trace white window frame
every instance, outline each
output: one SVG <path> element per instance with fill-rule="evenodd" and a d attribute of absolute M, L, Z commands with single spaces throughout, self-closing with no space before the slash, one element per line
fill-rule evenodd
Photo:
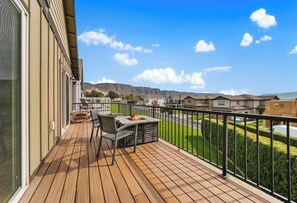
<path fill-rule="evenodd" d="M 21 79 L 21 85 L 22 83 L 21 92 L 21 105 L 22 109 L 21 114 L 22 114 L 21 127 L 22 128 L 21 135 L 21 148 L 22 146 L 21 153 L 21 186 L 19 190 L 17 190 L 10 200 L 9 202 L 18 202 L 26 190 L 29 184 L 29 121 L 29 84 L 29 52 L 29 15 L 26 9 L 20 0 L 11 0 L 11 1 L 21 13 L 21 72 L 22 70 Z"/>
<path fill-rule="evenodd" d="M 226 104 L 225 100 L 218 100 L 217 104 L 219 105 L 217 106 L 225 106 Z"/>
<path fill-rule="evenodd" d="M 64 123 L 62 115 L 64 112 L 62 112 L 63 104 L 62 106 L 63 98 L 63 73 L 65 73 L 66 77 L 68 77 L 70 82 L 70 76 L 68 72 L 67 73 L 66 69 L 62 63 L 60 63 L 60 71 L 61 69 L 60 74 L 60 116 L 61 136 L 63 136 L 63 135 L 66 131 L 70 124 L 70 119 L 71 119 L 69 116 L 69 122 L 64 128 L 63 125 L 63 121 Z M 68 89 L 70 86 L 70 84 L 68 84 Z M 70 92 L 69 92 L 69 93 L 70 96 Z M 68 90 L 69 91 L 71 91 L 69 90 Z"/>

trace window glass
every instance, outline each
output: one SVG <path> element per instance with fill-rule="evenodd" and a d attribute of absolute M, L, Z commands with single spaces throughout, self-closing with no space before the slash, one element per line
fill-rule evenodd
<path fill-rule="evenodd" d="M 8 201 L 21 185 L 21 13 L 10 0 L 6 0 L 4 1 L 0 1 L 0 75 L 0 85 L 1 89 L 0 94 L 0 161 L 0 202 L 4 202 Z"/>

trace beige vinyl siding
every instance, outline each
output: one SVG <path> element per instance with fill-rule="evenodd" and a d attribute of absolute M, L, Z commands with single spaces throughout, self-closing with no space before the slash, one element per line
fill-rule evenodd
<path fill-rule="evenodd" d="M 50 12 L 58 30 L 59 34 L 61 37 L 62 43 L 67 53 L 67 57 L 69 57 L 69 52 L 66 26 L 65 20 L 64 9 L 62 0 L 53 0 L 55 1 L 51 1 L 50 10 Z"/>
<path fill-rule="evenodd" d="M 47 21 L 44 15 L 42 15 L 41 22 L 41 139 L 42 155 L 42 159 L 45 157 L 49 149 L 48 148 L 48 110 L 49 112 L 48 105 L 48 54 L 48 36 L 49 26 Z"/>
<path fill-rule="evenodd" d="M 42 12 L 41 13 L 40 7 L 37 1 L 31 0 L 30 7 L 30 13 L 31 17 L 30 20 L 30 24 L 35 26 L 30 26 L 30 54 L 29 52 L 30 62 L 29 91 L 29 104 L 29 110 L 30 108 L 29 117 L 30 124 L 29 129 L 29 150 L 30 158 L 29 156 L 30 162 L 30 176 L 38 166 L 41 160 L 40 153 L 41 155 L 41 149 L 40 144 L 41 140 L 40 133 L 40 121 L 41 117 L 40 110 L 40 59 L 40 20 Z"/>
<path fill-rule="evenodd" d="M 62 54 L 62 45 L 68 54 L 65 55 L 69 56 L 68 46 L 65 23 L 64 10 L 62 0 L 51 1 L 51 12 L 59 16 L 56 26 L 63 44 L 58 42 L 58 38 L 54 33 L 40 5 L 37 0 L 30 0 L 28 5 L 30 12 L 30 34 L 29 45 L 30 49 L 29 58 L 30 65 L 29 82 L 29 96 L 30 100 L 29 105 L 29 118 L 30 122 L 29 131 L 29 147 L 30 153 L 29 157 L 30 165 L 30 175 L 32 175 L 36 170 L 41 162 L 46 156 L 61 135 L 61 96 L 60 98 L 61 90 L 60 77 L 62 63 L 71 78 L 72 75 L 71 68 L 69 63 L 70 59 L 66 59 L 64 54 Z M 71 82 L 73 81 L 69 80 L 70 94 L 69 103 L 71 112 L 72 97 Z M 51 132 L 49 128 L 49 121 L 54 121 L 55 125 L 55 130 Z"/>
<path fill-rule="evenodd" d="M 49 44 L 49 67 L 48 72 L 49 74 L 48 79 L 49 77 L 48 88 L 48 107 L 49 111 L 48 118 L 49 122 L 52 121 L 54 121 L 54 40 L 53 33 L 50 29 L 49 36 L 49 41 L 48 39 Z M 48 147 L 49 149 L 53 146 L 54 142 L 53 131 L 49 131 L 49 140 Z"/>
<path fill-rule="evenodd" d="M 56 40 L 54 40 L 54 65 L 53 69 L 54 73 L 53 83 L 54 97 L 54 113 L 55 129 L 53 133 L 54 133 L 54 144 L 57 140 L 59 136 L 60 138 L 60 133 L 59 125 L 57 121 L 59 120 L 59 111 L 58 107 L 60 106 L 58 102 L 60 97 L 59 98 L 59 93 L 58 89 L 59 85 L 59 68 L 58 70 L 59 64 L 59 55 L 58 44 Z"/>

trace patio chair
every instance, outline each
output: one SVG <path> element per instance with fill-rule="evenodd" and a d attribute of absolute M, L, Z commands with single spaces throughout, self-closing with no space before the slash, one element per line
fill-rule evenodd
<path fill-rule="evenodd" d="M 117 148 L 117 141 L 133 134 L 134 132 L 134 154 L 136 151 L 137 135 L 137 131 L 138 125 L 136 124 L 131 124 L 125 125 L 117 129 L 116 118 L 114 115 L 98 115 L 99 119 L 100 127 L 101 128 L 100 139 L 97 153 L 96 157 L 99 158 L 100 150 L 102 144 L 102 140 L 103 138 L 111 140 L 113 143 L 114 149 L 112 159 L 112 165 L 114 164 L 116 148 Z M 133 127 L 131 126 L 135 126 L 135 131 L 128 130 L 125 128 Z M 107 134 L 103 134 L 104 131 Z"/>
<path fill-rule="evenodd" d="M 81 98 L 80 99 L 81 103 L 80 110 L 84 109 L 87 110 L 92 109 L 93 105 L 92 107 L 92 103 L 91 105 L 90 103 L 85 100 L 87 99 Z"/>
<path fill-rule="evenodd" d="M 91 110 L 90 113 L 92 125 L 92 130 L 90 138 L 90 141 L 91 143 L 93 136 L 95 128 L 96 130 L 97 128 L 96 133 L 96 137 L 98 136 L 98 132 L 100 127 L 98 115 L 100 110 L 98 109 L 93 109 L 95 110 Z"/>

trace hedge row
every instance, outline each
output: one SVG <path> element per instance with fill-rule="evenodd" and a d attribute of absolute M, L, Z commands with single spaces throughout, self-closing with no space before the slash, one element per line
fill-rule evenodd
<path fill-rule="evenodd" d="M 287 136 L 281 133 L 275 132 L 273 132 L 274 138 L 274 140 L 282 142 L 286 144 L 287 142 Z M 262 129 L 259 129 L 259 134 L 260 136 L 264 136 L 268 138 L 270 138 L 270 131 Z M 290 139 L 291 145 L 297 147 L 297 138 L 295 138 L 291 137 Z M 251 126 L 247 126 L 247 131 L 249 131 L 253 133 L 257 133 L 257 132 L 256 128 Z M 244 125 L 242 124 L 238 124 L 237 122 L 236 126 L 244 130 Z M 230 122 L 228 123 L 233 125 L 234 123 L 229 121 Z"/>
<path fill-rule="evenodd" d="M 247 173 L 245 170 L 245 144 L 244 130 L 237 128 L 236 131 L 236 160 L 234 154 L 235 150 L 234 143 L 234 128 L 232 125 L 228 125 L 228 159 L 236 162 L 237 166 L 236 172 L 242 175 L 247 174 L 247 178 L 254 182 L 257 182 L 257 148 L 256 135 L 255 133 L 247 132 Z M 278 141 L 274 141 L 274 183 L 275 192 L 286 197 L 287 197 L 287 188 L 288 184 L 287 179 L 287 164 L 286 160 L 287 150 L 287 145 Z M 271 190 L 271 159 L 271 154 L 270 139 L 263 136 L 259 136 L 259 147 L 260 169 L 260 185 Z M 292 146 L 291 147 L 291 174 L 292 198 L 295 202 L 297 199 L 297 148 Z M 202 132 L 207 140 L 211 137 L 211 142 L 216 146 L 217 138 L 216 121 L 210 121 L 206 119 L 202 123 Z M 223 143 L 223 122 L 218 123 L 219 146 L 222 147 Z M 209 127 L 211 127 L 211 135 L 210 132 Z"/>

